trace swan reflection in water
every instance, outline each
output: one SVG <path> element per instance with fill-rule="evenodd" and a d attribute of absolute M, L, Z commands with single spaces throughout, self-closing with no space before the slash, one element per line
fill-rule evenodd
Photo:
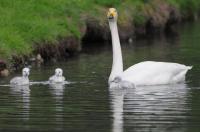
<path fill-rule="evenodd" d="M 126 89 L 110 88 L 109 91 L 110 93 L 111 107 L 113 114 L 113 125 L 112 129 L 113 127 L 112 131 L 115 132 L 123 132 L 123 109 L 124 101 L 124 97 L 126 93 Z"/>
<path fill-rule="evenodd" d="M 22 115 L 23 117 L 22 118 L 26 120 L 30 119 L 29 118 L 30 104 L 30 91 L 31 93 L 29 86 L 30 85 L 20 85 L 22 86 L 18 85 L 14 85 L 10 87 L 11 94 L 12 94 L 18 97 L 22 97 L 23 108 Z"/>
<path fill-rule="evenodd" d="M 188 89 L 186 84 L 176 84 L 172 85 L 148 86 L 134 88 L 134 89 L 110 89 L 111 106 L 113 113 L 113 132 L 119 132 L 126 131 L 126 129 L 136 131 L 163 131 L 167 130 L 171 128 L 176 129 L 176 131 L 184 131 L 182 126 L 186 124 L 186 116 L 189 111 L 187 104 L 186 106 L 187 97 L 187 93 Z"/>

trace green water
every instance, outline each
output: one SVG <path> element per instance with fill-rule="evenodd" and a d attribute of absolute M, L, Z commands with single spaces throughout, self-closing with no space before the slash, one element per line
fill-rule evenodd
<path fill-rule="evenodd" d="M 200 24 L 197 22 L 192 24 L 188 23 L 177 29 L 180 32 L 178 37 L 172 38 L 160 37 L 158 38 L 134 41 L 133 44 L 123 44 L 122 49 L 125 68 L 139 62 L 146 60 L 166 61 L 182 63 L 188 65 L 193 65 L 193 69 L 187 73 L 186 84 L 168 85 L 161 86 L 141 87 L 135 89 L 117 90 L 108 90 L 107 80 L 110 72 L 112 61 L 111 45 L 106 45 L 93 48 L 86 48 L 81 55 L 71 59 L 66 62 L 59 62 L 55 64 L 47 64 L 39 68 L 33 67 L 31 70 L 30 80 L 33 82 L 42 82 L 47 80 L 49 76 L 53 74 L 56 67 L 61 67 L 64 71 L 64 75 L 68 81 L 73 83 L 63 86 L 59 86 L 51 87 L 47 84 L 35 84 L 28 87 L 17 87 L 13 88 L 8 86 L 0 86 L 0 130 L 4 131 L 8 130 L 29 131 L 55 131 L 84 132 L 124 132 L 155 131 L 159 132 L 168 131 L 181 132 L 185 131 L 196 132 L 200 131 L 200 60 L 199 56 L 200 52 Z M 0 84 L 8 84 L 10 79 L 20 73 L 16 73 L 6 78 L 1 78 Z"/>

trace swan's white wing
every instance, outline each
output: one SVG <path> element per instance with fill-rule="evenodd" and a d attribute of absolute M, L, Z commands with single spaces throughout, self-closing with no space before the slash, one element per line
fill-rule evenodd
<path fill-rule="evenodd" d="M 185 80 L 185 75 L 189 69 L 193 68 L 191 67 L 176 63 L 158 62 L 150 61 L 146 61 L 134 65 L 129 68 L 123 72 L 120 76 L 122 80 L 134 83 L 136 85 L 154 85 L 165 84 L 176 83 L 181 82 Z"/>

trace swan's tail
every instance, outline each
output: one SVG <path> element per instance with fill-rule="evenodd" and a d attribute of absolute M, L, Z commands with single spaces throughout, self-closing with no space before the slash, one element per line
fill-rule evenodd
<path fill-rule="evenodd" d="M 193 66 L 187 66 L 187 69 L 190 70 L 191 70 Z"/>

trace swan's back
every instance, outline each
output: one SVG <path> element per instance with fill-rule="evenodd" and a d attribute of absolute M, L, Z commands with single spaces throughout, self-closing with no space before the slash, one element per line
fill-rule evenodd
<path fill-rule="evenodd" d="M 192 67 L 176 63 L 160 62 L 149 61 L 145 61 L 134 65 L 129 68 L 123 72 L 121 76 L 122 80 L 128 81 L 133 83 L 136 85 L 157 85 L 164 84 L 177 83 L 185 81 L 185 76 L 188 70 L 192 68 Z"/>

